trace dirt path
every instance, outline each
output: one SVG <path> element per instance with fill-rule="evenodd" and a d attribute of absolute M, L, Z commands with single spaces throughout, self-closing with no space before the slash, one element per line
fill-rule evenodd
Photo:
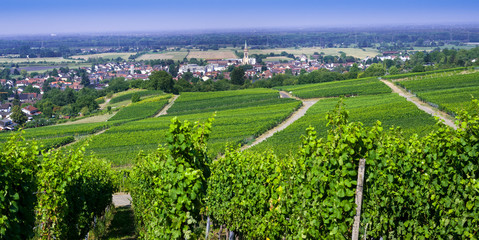
<path fill-rule="evenodd" d="M 173 96 L 169 101 L 168 105 L 167 105 L 154 117 L 158 117 L 164 115 L 168 114 L 167 113 L 167 110 L 173 105 L 175 101 L 179 96 L 180 95 L 173 95 Z"/>
<path fill-rule="evenodd" d="M 280 93 L 280 97 L 283 98 L 294 98 L 302 101 L 303 105 L 288 118 L 284 121 L 272 129 L 271 129 L 263 134 L 257 138 L 256 138 L 254 142 L 248 145 L 244 145 L 240 150 L 244 150 L 252 147 L 260 143 L 270 137 L 274 135 L 274 133 L 284 130 L 286 128 L 297 120 L 304 116 L 308 109 L 321 99 L 306 99 L 302 100 L 293 96 L 286 92 L 282 91 Z"/>
<path fill-rule="evenodd" d="M 113 195 L 112 202 L 116 208 L 120 207 L 129 206 L 131 205 L 131 201 L 132 199 L 129 193 L 119 192 L 114 194 Z"/>
<path fill-rule="evenodd" d="M 106 99 L 105 102 L 99 105 L 100 109 L 104 109 L 108 104 L 113 97 Z"/>
<path fill-rule="evenodd" d="M 457 127 L 454 122 L 454 119 L 446 113 L 439 110 L 423 102 L 412 94 L 408 92 L 404 89 L 397 86 L 391 82 L 386 80 L 380 80 L 384 83 L 389 87 L 391 88 L 394 93 L 398 93 L 401 96 L 405 98 L 409 101 L 413 103 L 421 110 L 433 116 L 436 116 L 443 120 L 443 123 L 455 129 L 457 129 Z"/>
<path fill-rule="evenodd" d="M 57 148 L 58 149 L 64 148 L 74 144 L 83 139 L 86 137 L 88 137 L 98 135 L 103 133 L 107 130 L 109 129 L 104 129 L 100 131 L 93 134 L 86 135 L 82 136 L 77 139 L 76 139 L 72 142 L 65 145 L 63 145 Z"/>

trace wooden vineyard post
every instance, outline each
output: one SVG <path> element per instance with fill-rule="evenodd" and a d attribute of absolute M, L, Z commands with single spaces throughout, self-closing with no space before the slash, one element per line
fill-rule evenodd
<path fill-rule="evenodd" d="M 365 159 L 360 159 L 358 169 L 358 174 L 357 185 L 355 202 L 357 206 L 356 210 L 356 214 L 354 218 L 353 228 L 352 235 L 352 240 L 358 240 L 359 238 L 360 219 L 363 191 L 363 184 L 365 169 Z"/>

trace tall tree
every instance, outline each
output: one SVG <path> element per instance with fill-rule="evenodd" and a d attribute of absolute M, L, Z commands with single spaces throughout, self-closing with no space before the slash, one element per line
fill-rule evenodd
<path fill-rule="evenodd" d="M 175 83 L 171 75 L 169 74 L 165 71 L 156 71 L 151 74 L 149 78 L 150 80 L 149 88 L 152 89 L 157 90 L 161 90 L 167 93 L 172 93 L 174 90 L 174 85 Z"/>
<path fill-rule="evenodd" d="M 11 117 L 14 122 L 20 125 L 23 125 L 28 119 L 27 115 L 26 114 L 22 112 L 21 107 L 17 105 L 15 105 L 14 107 L 13 105 Z"/>
<path fill-rule="evenodd" d="M 231 82 L 236 85 L 243 85 L 245 81 L 245 73 L 244 69 L 240 66 L 241 67 L 235 67 L 231 73 Z"/>

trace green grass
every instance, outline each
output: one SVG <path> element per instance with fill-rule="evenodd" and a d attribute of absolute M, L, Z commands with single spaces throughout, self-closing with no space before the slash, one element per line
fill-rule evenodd
<path fill-rule="evenodd" d="M 375 78 L 362 78 L 360 79 L 347 80 L 330 82 L 311 84 L 298 85 L 277 87 L 276 89 L 283 90 L 289 92 L 298 97 L 303 98 L 310 98 L 333 97 L 343 96 L 360 95 L 364 95 L 386 93 L 390 93 L 391 89 L 377 79 Z"/>
<path fill-rule="evenodd" d="M 112 240 L 125 240 L 136 239 L 136 230 L 134 214 L 133 209 L 129 206 L 123 206 L 125 207 L 112 208 L 112 214 L 111 219 L 106 228 L 104 232 L 99 237 L 99 239 Z"/>
<path fill-rule="evenodd" d="M 424 135 L 434 129 L 436 121 L 433 117 L 419 110 L 416 106 L 396 94 L 385 94 L 344 98 L 345 107 L 349 112 L 349 121 L 361 121 L 365 126 L 373 126 L 377 120 L 381 121 L 384 128 L 388 128 L 392 126 L 397 126 L 401 127 L 406 135 L 411 135 L 416 133 L 420 135 Z M 305 132 L 307 127 L 312 126 L 316 129 L 318 136 L 325 137 L 327 132 L 326 121 L 326 114 L 332 110 L 338 102 L 340 98 L 322 99 L 309 109 L 305 116 L 298 120 L 281 132 L 275 133 L 272 137 L 253 147 L 251 150 L 261 152 L 272 149 L 277 153 L 282 155 L 297 152 L 301 142 L 301 137 Z"/>

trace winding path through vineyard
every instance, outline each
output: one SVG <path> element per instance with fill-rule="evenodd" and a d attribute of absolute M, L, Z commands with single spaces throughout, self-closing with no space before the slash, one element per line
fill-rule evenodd
<path fill-rule="evenodd" d="M 283 98 L 294 98 L 302 101 L 303 105 L 289 117 L 284 121 L 275 127 L 266 132 L 257 138 L 256 138 L 254 142 L 248 145 L 244 145 L 240 150 L 244 150 L 252 147 L 260 143 L 270 137 L 274 135 L 275 133 L 283 130 L 293 123 L 297 120 L 304 116 L 308 109 L 321 99 L 317 98 L 313 99 L 300 99 L 291 95 L 285 91 L 281 91 L 280 93 L 280 97 Z"/>
<path fill-rule="evenodd" d="M 394 93 L 397 93 L 401 96 L 405 98 L 409 101 L 413 103 L 421 110 L 431 115 L 439 117 L 443 122 L 445 124 L 455 129 L 457 129 L 457 127 L 454 122 L 454 119 L 450 116 L 444 112 L 443 112 L 438 109 L 431 106 L 426 103 L 423 102 L 414 95 L 415 94 L 410 93 L 404 89 L 397 86 L 393 83 L 389 81 L 385 80 L 380 80 L 389 87 L 391 88 Z"/>
<path fill-rule="evenodd" d="M 175 101 L 179 96 L 180 95 L 173 95 L 173 97 L 171 98 L 169 103 L 154 117 L 158 117 L 164 115 L 168 114 L 167 113 L 167 110 L 173 105 Z"/>

